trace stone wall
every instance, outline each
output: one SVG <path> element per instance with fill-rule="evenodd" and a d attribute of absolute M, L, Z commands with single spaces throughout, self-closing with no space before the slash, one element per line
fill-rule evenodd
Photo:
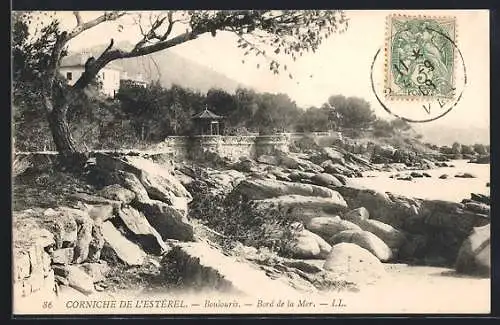
<path fill-rule="evenodd" d="M 198 160 L 203 158 L 206 151 L 214 152 L 223 157 L 233 160 L 237 160 L 242 157 L 246 157 L 255 158 L 262 154 L 271 154 L 278 150 L 287 152 L 289 145 L 289 137 L 284 134 L 278 135 L 267 135 L 257 136 L 253 135 L 245 136 L 205 136 L 183 137 L 169 137 L 151 150 L 166 156 L 174 161 L 191 160 Z"/>

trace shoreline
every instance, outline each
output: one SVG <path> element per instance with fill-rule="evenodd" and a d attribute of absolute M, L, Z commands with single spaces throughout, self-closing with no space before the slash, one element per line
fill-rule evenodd
<path fill-rule="evenodd" d="M 371 171 L 363 172 L 363 177 L 359 177 L 350 179 L 351 184 L 357 187 L 361 187 L 404 196 L 410 198 L 430 200 L 441 200 L 455 202 L 460 202 L 464 199 L 469 198 L 470 193 L 476 193 L 490 195 L 490 188 L 485 185 L 490 181 L 490 164 L 482 164 L 468 163 L 467 160 L 452 160 L 451 163 L 456 167 L 439 167 L 434 169 L 422 170 L 407 170 L 399 172 L 379 171 Z M 415 178 L 410 181 L 390 178 L 390 176 L 398 173 L 405 174 L 410 172 L 424 172 L 430 174 L 431 178 Z M 477 176 L 476 178 L 455 178 L 455 174 L 467 172 Z M 446 179 L 439 179 L 439 176 L 445 174 L 450 176 Z"/>

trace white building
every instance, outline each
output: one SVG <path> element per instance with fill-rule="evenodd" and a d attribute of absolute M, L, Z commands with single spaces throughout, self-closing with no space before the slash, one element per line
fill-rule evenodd
<path fill-rule="evenodd" d="M 72 85 L 78 80 L 85 70 L 85 62 L 93 55 L 88 52 L 81 52 L 83 53 L 67 56 L 62 59 L 61 64 L 60 72 L 67 80 L 70 85 Z M 98 73 L 98 79 L 102 84 L 102 92 L 109 97 L 114 97 L 120 87 L 120 83 L 121 69 L 111 63 L 110 63 Z"/>

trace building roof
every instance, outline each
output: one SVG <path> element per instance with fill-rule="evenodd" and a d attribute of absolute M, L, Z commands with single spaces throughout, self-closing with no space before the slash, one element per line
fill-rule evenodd
<path fill-rule="evenodd" d="M 220 116 L 212 112 L 206 108 L 205 109 L 205 110 L 197 114 L 192 117 L 194 119 L 223 119 L 223 116 Z"/>
<path fill-rule="evenodd" d="M 61 67 L 84 67 L 86 62 L 87 61 L 89 57 L 94 56 L 94 58 L 97 58 L 97 56 L 92 54 L 93 53 L 76 53 L 78 54 L 73 54 L 63 57 L 61 61 Z M 121 68 L 112 62 L 105 66 L 105 69 L 108 69 L 121 70 Z"/>

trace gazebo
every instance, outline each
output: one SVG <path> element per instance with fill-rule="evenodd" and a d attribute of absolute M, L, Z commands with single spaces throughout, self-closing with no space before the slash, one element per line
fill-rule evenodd
<path fill-rule="evenodd" d="M 224 117 L 216 114 L 209 110 L 206 106 L 203 111 L 193 116 L 192 119 L 194 123 L 194 131 L 196 135 L 220 135 L 220 122 Z"/>

